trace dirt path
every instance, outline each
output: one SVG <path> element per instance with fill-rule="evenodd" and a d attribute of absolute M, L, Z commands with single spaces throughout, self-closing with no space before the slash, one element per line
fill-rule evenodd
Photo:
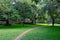
<path fill-rule="evenodd" d="M 38 28 L 40 27 L 34 27 L 36 28 L 31 28 L 25 31 L 21 34 L 17 36 L 14 40 L 21 40 L 21 38 L 27 34 L 29 32 Z"/>

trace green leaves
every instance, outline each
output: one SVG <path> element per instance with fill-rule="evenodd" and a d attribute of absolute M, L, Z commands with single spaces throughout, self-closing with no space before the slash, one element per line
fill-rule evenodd
<path fill-rule="evenodd" d="M 38 3 L 38 2 L 41 0 L 32 0 L 33 3 L 34 1 L 37 5 Z"/>
<path fill-rule="evenodd" d="M 33 19 L 34 17 L 35 10 L 34 12 L 35 9 L 29 4 L 27 3 L 21 3 L 19 2 L 15 4 L 14 8 L 19 11 L 19 16 L 20 14 L 23 19 L 26 18 L 28 18 Z"/>

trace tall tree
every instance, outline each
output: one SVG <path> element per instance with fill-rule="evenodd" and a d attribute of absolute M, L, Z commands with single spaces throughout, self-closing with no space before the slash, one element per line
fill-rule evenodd
<path fill-rule="evenodd" d="M 57 14 L 57 4 L 58 4 L 59 0 L 58 0 L 58 3 L 57 0 L 43 0 L 43 2 L 40 2 L 41 5 L 43 5 L 41 9 L 42 9 L 42 13 L 44 13 L 45 14 L 46 11 L 48 11 L 48 13 L 52 20 L 52 26 L 54 26 L 54 22 Z M 34 0 L 35 2 L 36 3 L 36 1 Z M 42 1 L 42 0 L 39 1 Z M 37 5 L 38 3 L 36 4 Z M 41 7 L 41 6 L 40 6 Z M 41 11 L 41 10 L 40 11 Z M 40 12 L 41 13 L 41 12 Z"/>
<path fill-rule="evenodd" d="M 7 26 L 10 25 L 9 20 L 12 20 L 13 19 L 17 17 L 18 19 L 18 15 L 19 15 L 17 11 L 13 8 L 12 7 L 9 2 L 7 3 L 1 3 L 0 6 L 0 12 L 1 16 L 0 14 L 1 18 L 0 17 L 1 21 L 2 19 L 6 21 L 6 24 Z M 13 18 L 13 17 L 14 17 L 14 18 Z"/>
<path fill-rule="evenodd" d="M 32 20 L 36 19 L 35 18 L 34 15 L 35 17 L 35 10 L 34 9 L 30 4 L 26 3 L 17 2 L 14 7 L 15 9 L 19 11 L 19 16 L 20 14 L 23 19 L 24 22 L 26 18 L 28 18 Z"/>

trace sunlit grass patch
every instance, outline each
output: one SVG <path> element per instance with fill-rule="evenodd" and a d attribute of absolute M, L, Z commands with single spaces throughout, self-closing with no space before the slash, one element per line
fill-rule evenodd
<path fill-rule="evenodd" d="M 46 24 L 42 23 L 38 23 L 35 25 L 46 26 L 52 26 L 52 24 L 47 24 L 49 23 Z M 60 24 L 54 24 L 54 26 L 60 26 Z"/>
<path fill-rule="evenodd" d="M 0 29 L 0 40 L 12 40 L 18 35 L 24 31 L 27 30 L 22 28 L 20 29 Z"/>

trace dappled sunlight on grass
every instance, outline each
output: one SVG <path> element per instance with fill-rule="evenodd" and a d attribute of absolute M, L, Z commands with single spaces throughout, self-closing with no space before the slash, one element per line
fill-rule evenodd
<path fill-rule="evenodd" d="M 38 23 L 35 25 L 46 26 L 52 26 L 52 24 L 46 24 L 42 23 Z M 60 26 L 60 24 L 53 24 L 56 26 Z"/>

